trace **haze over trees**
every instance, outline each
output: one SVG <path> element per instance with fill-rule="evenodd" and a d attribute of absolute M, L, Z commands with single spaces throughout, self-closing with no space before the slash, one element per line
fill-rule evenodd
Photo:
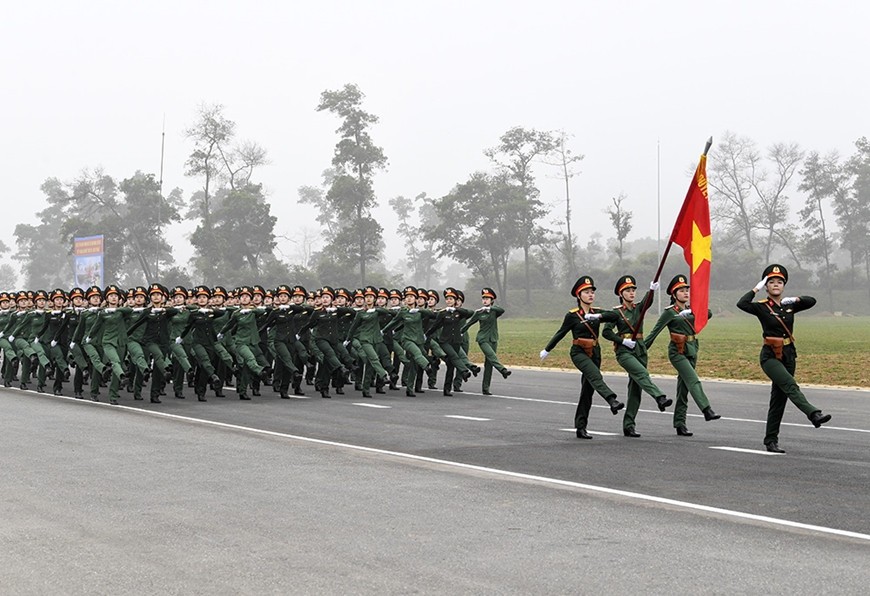
<path fill-rule="evenodd" d="M 35 223 L 16 226 L 14 250 L 0 246 L 21 267 L 17 282 L 27 288 L 69 287 L 72 275 L 71 250 L 73 237 L 105 235 L 105 279 L 128 287 L 152 282 L 237 285 L 247 283 L 363 286 L 493 286 L 502 300 L 531 306 L 538 290 L 567 290 L 581 272 L 606 279 L 629 272 L 642 276 L 654 270 L 661 248 L 653 239 L 632 237 L 636 200 L 615 187 L 611 196 L 585 196 L 575 190 L 584 154 L 577 152 L 583 141 L 564 131 L 547 131 L 513 125 L 481 151 L 490 166 L 445 184 L 451 190 L 439 197 L 420 187 L 385 200 L 377 192 L 378 178 L 387 174 L 388 157 L 375 140 L 380 117 L 365 108 L 365 95 L 357 85 L 349 84 L 324 92 L 311 107 L 313 116 L 337 120 L 335 149 L 323 158 L 323 172 L 313 173 L 296 198 L 270 197 L 256 176 L 269 161 L 267 150 L 255 141 L 239 139 L 236 124 L 222 105 L 201 105 L 185 132 L 189 150 L 184 167 L 192 188 L 165 191 L 157 175 L 143 170 L 118 175 L 85 166 L 74 180 L 47 179 L 41 184 L 42 204 Z M 870 141 L 859 137 L 850 156 L 784 141 L 761 147 L 749 136 L 726 130 L 715 141 L 707 163 L 713 229 L 713 289 L 744 289 L 747 275 L 774 260 L 789 266 L 792 278 L 823 290 L 829 308 L 841 307 L 832 290 L 860 290 L 870 297 Z M 294 201 L 297 209 L 315 213 L 319 232 L 307 228 L 296 234 L 301 256 L 294 261 L 276 253 L 276 223 L 271 200 Z M 164 230 L 185 219 L 196 223 L 189 240 L 194 252 L 189 262 L 177 262 Z M 393 211 L 401 244 L 386 250 L 383 224 L 374 213 L 383 204 Z M 611 229 L 594 231 L 579 225 L 573 214 L 592 209 L 608 213 Z M 560 179 L 565 192 L 543 197 L 536 181 L 542 176 Z M 0 265 L 0 283 L 15 284 L 17 273 L 9 263 Z"/>

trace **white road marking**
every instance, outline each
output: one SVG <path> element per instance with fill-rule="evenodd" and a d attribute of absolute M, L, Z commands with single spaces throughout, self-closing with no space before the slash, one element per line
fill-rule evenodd
<path fill-rule="evenodd" d="M 353 403 L 353 405 L 362 407 L 366 407 L 380 409 L 391 409 L 391 406 L 378 404 L 367 403 L 363 403 L 355 402 L 357 403 Z"/>
<path fill-rule="evenodd" d="M 748 520 L 824 534 L 847 537 L 870 542 L 870 534 L 866 534 L 787 520 L 645 494 L 547 477 L 528 474 L 400 452 L 331 441 L 232 424 L 121 405 L 114 406 L 60 395 L 60 399 L 121 410 L 147 416 L 159 417 L 226 429 L 249 432 L 262 435 L 315 444 L 331 446 L 349 450 L 376 454 L 441 465 L 446 467 L 478 471 L 508 478 L 536 481 L 542 484 L 574 488 L 641 501 L 661 504 L 688 510 L 715 514 L 744 520 Z M 372 407 L 390 407 L 374 404 L 354 404 Z M 42 394 L 46 397 L 59 397 Z"/>
<path fill-rule="evenodd" d="M 772 455 L 782 455 L 782 454 L 771 452 L 766 451 L 732 447 L 724 446 L 709 446 L 710 449 L 738 452 L 769 456 Z"/>
<path fill-rule="evenodd" d="M 607 432 L 599 431 L 595 431 L 587 430 L 588 434 L 592 435 L 609 436 L 618 436 L 618 433 Z M 575 433 L 576 429 L 574 428 L 563 428 L 558 430 Z"/>
<path fill-rule="evenodd" d="M 486 418 L 466 416 L 456 415 L 445 415 L 445 417 L 450 418 L 465 420 L 474 421 L 491 421 L 491 418 Z"/>

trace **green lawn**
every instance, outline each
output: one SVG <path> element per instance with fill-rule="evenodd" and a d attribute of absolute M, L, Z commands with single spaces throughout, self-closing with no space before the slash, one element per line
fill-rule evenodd
<path fill-rule="evenodd" d="M 796 377 L 798 382 L 863 387 L 870 386 L 870 317 L 798 316 L 795 328 L 795 335 L 799 357 Z M 701 350 L 697 369 L 701 377 L 756 380 L 767 380 L 758 363 L 761 340 L 760 326 L 755 318 L 743 314 L 714 317 L 700 335 Z M 570 335 L 564 338 L 543 364 L 537 356 L 561 324 L 561 319 L 530 319 L 502 318 L 499 323 L 499 358 L 507 365 L 518 365 L 574 368 L 569 359 Z M 675 374 L 667 359 L 667 334 L 663 333 L 650 350 L 650 372 L 662 374 Z M 603 358 L 602 369 L 608 371 L 620 371 L 608 342 L 602 345 Z M 474 340 L 475 326 L 471 333 L 471 360 L 482 361 L 482 356 Z M 654 315 L 645 322 L 645 328 L 651 329 L 656 319 Z"/>

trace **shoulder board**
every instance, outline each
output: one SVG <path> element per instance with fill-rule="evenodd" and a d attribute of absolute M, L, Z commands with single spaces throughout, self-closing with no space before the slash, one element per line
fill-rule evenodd
<path fill-rule="evenodd" d="M 579 308 L 574 308 L 569 311 L 571 313 L 575 313 L 579 311 Z"/>
<path fill-rule="evenodd" d="M 754 302 L 761 303 L 767 303 L 768 301 L 768 299 L 766 298 L 764 299 L 757 300 Z"/>

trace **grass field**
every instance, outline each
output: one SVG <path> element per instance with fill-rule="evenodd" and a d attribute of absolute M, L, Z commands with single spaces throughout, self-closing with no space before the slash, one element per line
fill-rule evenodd
<path fill-rule="evenodd" d="M 796 318 L 795 335 L 798 352 L 797 382 L 870 388 L 870 317 L 805 316 Z M 739 315 L 713 318 L 700 335 L 700 355 L 697 369 L 700 377 L 755 380 L 767 380 L 760 368 L 758 359 L 761 345 L 760 325 L 754 317 Z M 568 355 L 570 348 L 570 334 L 565 337 L 542 364 L 538 355 L 561 324 L 561 319 L 528 319 L 506 318 L 499 321 L 499 358 L 507 365 L 517 365 L 574 368 Z M 650 350 L 649 371 L 660 374 L 676 374 L 667 359 L 668 337 L 665 331 Z M 606 371 L 620 371 L 609 342 L 602 345 L 602 369 Z M 474 340 L 475 326 L 471 331 L 471 360 L 482 363 L 483 358 Z M 654 316 L 643 325 L 650 330 L 655 322 Z"/>

